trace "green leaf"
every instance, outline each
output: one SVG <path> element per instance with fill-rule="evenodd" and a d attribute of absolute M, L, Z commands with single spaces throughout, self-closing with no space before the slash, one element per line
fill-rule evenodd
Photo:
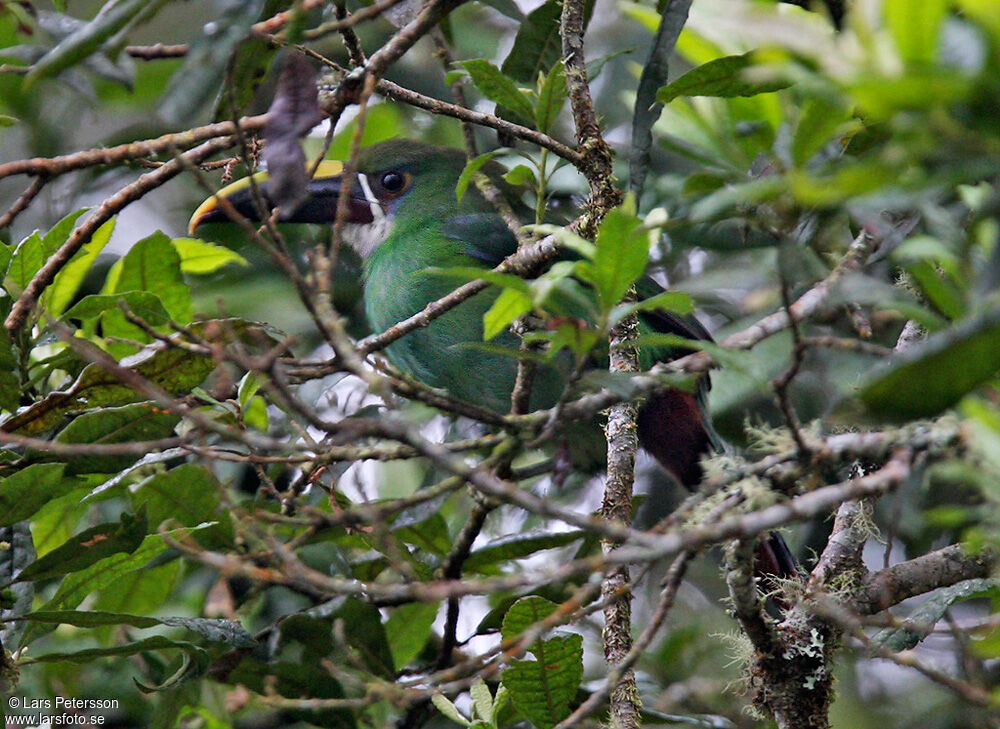
<path fill-rule="evenodd" d="M 180 417 L 162 410 L 148 403 L 140 403 L 126 406 L 105 408 L 84 414 L 76 418 L 55 437 L 56 442 L 102 444 L 161 439 L 172 435 Z M 68 473 L 113 473 L 128 467 L 143 453 L 118 455 L 79 455 L 66 458 Z"/>
<path fill-rule="evenodd" d="M 64 391 L 53 393 L 0 424 L 4 431 L 31 435 L 50 429 L 58 424 L 67 412 L 97 407 L 128 404 L 143 399 L 143 395 L 122 382 L 116 374 L 110 374 L 95 363 L 86 366 L 73 384 Z M 137 354 L 122 361 L 120 365 L 174 395 L 188 393 L 205 379 L 216 367 L 212 357 L 173 347 L 158 342 L 145 348 Z M 268 326 L 239 319 L 210 319 L 189 325 L 188 330 L 196 336 L 216 340 L 225 334 L 229 343 L 239 342 L 241 346 L 251 351 L 258 351 L 263 347 L 271 347 L 280 340 L 280 333 Z"/>
<path fill-rule="evenodd" d="M 534 84 L 540 73 L 552 68 L 562 56 L 562 46 L 559 31 L 562 4 L 557 0 L 547 0 L 535 9 L 520 24 L 512 47 L 502 65 L 502 72 L 516 81 L 527 84 Z M 593 0 L 587 0 L 585 4 L 585 29 L 591 17 L 594 5 Z"/>
<path fill-rule="evenodd" d="M 537 660 L 515 660 L 503 671 L 502 683 L 510 693 L 511 700 L 516 709 L 539 729 L 551 729 L 570 713 L 569 703 L 575 696 L 583 675 L 583 664 L 582 635 L 558 635 L 546 640 L 536 641 L 530 649 Z"/>
<path fill-rule="evenodd" d="M 218 91 L 225 75 L 228 60 L 235 47 L 248 36 L 250 27 L 259 17 L 265 0 L 244 0 L 226 5 L 224 11 L 202 27 L 201 33 L 191 44 L 183 65 L 174 72 L 159 104 L 160 114 L 170 123 L 179 124 L 196 116 Z"/>
<path fill-rule="evenodd" d="M 27 78 L 29 84 L 39 79 L 53 76 L 70 67 L 99 50 L 104 43 L 134 20 L 141 14 L 148 18 L 164 4 L 167 0 L 113 0 L 103 7 L 94 18 L 71 34 L 34 64 Z"/>
<path fill-rule="evenodd" d="M 183 278 L 180 263 L 180 256 L 168 237 L 159 231 L 135 244 L 117 265 L 116 276 L 108 276 L 103 294 L 122 294 L 132 291 L 148 292 L 157 296 L 172 319 L 183 324 L 191 322 L 192 306 L 190 291 Z M 108 311 L 102 318 L 102 326 L 105 336 L 113 336 L 144 342 L 149 341 L 149 336 L 141 329 L 127 321 L 121 311 Z M 134 351 L 126 345 L 116 348 L 112 345 L 112 351 L 121 354 Z"/>
<path fill-rule="evenodd" d="M 193 643 L 172 640 L 161 636 L 153 636 L 142 640 L 101 648 L 93 648 L 72 652 L 50 653 L 32 657 L 26 659 L 25 663 L 40 663 L 69 661 L 77 663 L 89 663 L 98 658 L 116 656 L 128 656 L 154 650 L 173 649 L 179 649 L 189 654 L 198 656 L 201 663 L 208 664 L 208 655 L 206 651 Z"/>
<path fill-rule="evenodd" d="M 986 579 L 970 579 L 936 591 L 919 605 L 899 626 L 882 630 L 872 638 L 873 642 L 895 652 L 912 649 L 932 631 L 935 625 L 954 603 L 977 597 L 997 590 L 996 580 Z"/>
<path fill-rule="evenodd" d="M 415 659 L 423 649 L 431 635 L 433 623 L 439 610 L 439 603 L 422 603 L 418 602 L 400 606 L 393 609 L 385 624 L 386 637 L 396 670 L 401 671 Z"/>
<path fill-rule="evenodd" d="M 501 632 L 503 641 L 509 641 L 519 636 L 534 625 L 547 617 L 558 608 L 557 604 L 544 598 L 532 595 L 519 599 L 510 607 L 504 617 Z"/>
<path fill-rule="evenodd" d="M 157 618 L 146 616 L 98 611 L 54 610 L 56 611 L 37 611 L 26 614 L 23 619 L 35 622 L 55 624 L 64 624 L 87 628 L 93 628 L 111 625 L 127 625 L 138 628 L 147 628 L 159 626 L 181 627 L 197 633 L 209 641 L 240 648 L 250 648 L 257 645 L 256 640 L 237 622 L 222 619 L 204 618 L 170 617 Z"/>
<path fill-rule="evenodd" d="M 496 299 L 491 307 L 483 316 L 484 341 L 489 341 L 508 328 L 510 324 L 520 317 L 530 312 L 532 308 L 532 298 L 516 288 L 505 288 Z"/>
<path fill-rule="evenodd" d="M 676 291 L 665 291 L 652 297 L 635 302 L 628 302 L 617 306 L 612 310 L 610 318 L 612 324 L 633 313 L 662 310 L 682 314 L 691 314 L 694 310 L 694 302 L 690 295 L 684 292 Z"/>
<path fill-rule="evenodd" d="M 477 88 L 488 98 L 500 105 L 509 108 L 529 123 L 534 119 L 534 108 L 531 100 L 517 86 L 514 81 L 485 59 L 472 59 L 461 64 L 468 72 Z"/>
<path fill-rule="evenodd" d="M 802 166 L 831 141 L 836 131 L 849 116 L 846 108 L 839 100 L 835 101 L 819 97 L 813 97 L 806 102 L 800 115 L 791 150 L 794 163 L 798 166 Z"/>
<path fill-rule="evenodd" d="M 188 527 L 216 522 L 206 533 L 215 539 L 231 540 L 232 528 L 228 513 L 222 506 L 220 500 L 220 486 L 214 475 L 203 466 L 194 464 L 184 464 L 169 471 L 150 476 L 135 487 L 132 499 L 134 509 L 145 513 L 153 530 L 169 520 Z"/>
<path fill-rule="evenodd" d="M 494 716 L 493 697 L 486 683 L 481 678 L 477 678 L 475 682 L 470 686 L 470 694 L 472 698 L 474 711 L 481 719 L 490 724 L 494 724 Z"/>
<path fill-rule="evenodd" d="M 592 266 L 585 269 L 592 276 L 591 283 L 597 288 L 602 311 L 609 312 L 622 298 L 629 289 L 644 273 L 648 263 L 650 243 L 648 233 L 640 228 L 641 222 L 632 212 L 620 207 L 610 211 L 602 222 L 596 240 L 596 251 Z"/>
<path fill-rule="evenodd" d="M 568 96 L 568 92 L 563 62 L 560 58 L 545 77 L 540 89 L 538 103 L 535 109 L 535 119 L 538 130 L 544 133 L 549 133 Z"/>
<path fill-rule="evenodd" d="M 52 283 L 43 296 L 43 303 L 47 312 L 54 317 L 59 317 L 71 302 L 78 291 L 91 267 L 110 239 L 115 227 L 116 218 L 112 218 L 98 228 L 81 250 L 76 253 L 65 267 L 57 274 Z"/>
<path fill-rule="evenodd" d="M 514 534 L 494 540 L 488 544 L 472 552 L 462 568 L 468 571 L 480 571 L 498 563 L 526 557 L 540 551 L 556 548 L 570 544 L 582 538 L 584 532 L 574 531 L 560 533 Z"/>
<path fill-rule="evenodd" d="M 515 186 L 527 185 L 532 188 L 537 187 L 537 180 L 534 171 L 526 165 L 522 164 L 518 164 L 503 175 L 503 179 L 509 184 Z"/>
<path fill-rule="evenodd" d="M 0 410 L 14 413 L 20 404 L 20 381 L 16 373 L 18 363 L 14 348 L 13 342 L 9 336 L 0 336 Z"/>
<path fill-rule="evenodd" d="M 446 697 L 442 694 L 438 693 L 432 696 L 431 700 L 435 707 L 446 717 L 457 723 L 467 727 L 471 726 L 472 722 L 462 715 L 455 705 Z"/>
<path fill-rule="evenodd" d="M 59 463 L 31 465 L 0 481 L 0 526 L 8 526 L 32 516 L 49 501 L 65 494 L 77 486 L 72 480 L 63 478 L 65 466 Z"/>
<path fill-rule="evenodd" d="M 3 286 L 12 296 L 19 296 L 37 272 L 53 253 L 66 241 L 73 229 L 76 220 L 88 210 L 82 209 L 71 213 L 62 219 L 42 237 L 37 230 L 20 242 L 14 250 L 6 271 Z"/>
<path fill-rule="evenodd" d="M 455 192 L 457 201 L 461 202 L 467 190 L 469 185 L 484 165 L 504 150 L 499 149 L 478 156 L 468 161 L 461 174 L 456 185 Z"/>
<path fill-rule="evenodd" d="M 917 65 L 930 64 L 935 60 L 942 26 L 950 4 L 945 0 L 922 0 L 918 2 L 909 2 L 905 0 L 884 0 L 882 7 L 887 27 L 891 33 L 901 56 L 906 63 Z"/>
<path fill-rule="evenodd" d="M 18 581 L 31 580 L 36 581 L 81 571 L 112 555 L 120 553 L 132 553 L 140 546 L 147 535 L 147 520 L 142 516 L 134 516 L 123 512 L 120 522 L 97 525 L 78 534 L 61 546 L 48 553 L 24 569 L 18 577 Z"/>
<path fill-rule="evenodd" d="M 245 267 L 249 266 L 249 262 L 243 257 L 230 249 L 193 238 L 175 238 L 171 242 L 180 257 L 180 270 L 187 274 L 206 274 L 213 273 L 230 264 L 236 264 Z"/>
<path fill-rule="evenodd" d="M 228 73 L 228 88 L 226 93 L 218 94 L 213 115 L 213 121 L 227 121 L 244 114 L 247 108 L 253 101 L 260 86 L 266 78 L 279 48 L 262 37 L 250 36 L 238 44 L 233 54 Z M 266 0 L 257 19 L 262 20 L 268 19 L 289 8 L 289 0 Z M 299 42 L 290 37 L 286 30 L 286 39 L 292 42 Z"/>
<path fill-rule="evenodd" d="M 1000 332 L 1000 308 L 935 335 L 891 362 L 870 378 L 860 389 L 860 399 L 871 412 L 888 417 L 910 419 L 933 416 L 957 403 L 963 396 L 990 379 L 1000 370 L 1000 347 L 996 346 Z"/>
<path fill-rule="evenodd" d="M 665 105 L 679 96 L 704 96 L 728 98 L 754 96 L 758 94 L 777 91 L 789 87 L 792 83 L 784 79 L 750 80 L 746 78 L 745 72 L 754 66 L 752 52 L 744 54 L 718 58 L 695 68 L 661 89 L 657 93 L 657 100 Z"/>
<path fill-rule="evenodd" d="M 144 291 L 125 291 L 120 293 L 110 294 L 92 294 L 84 297 L 65 312 L 61 318 L 65 320 L 75 319 L 83 321 L 95 318 L 107 311 L 118 311 L 120 303 L 124 303 L 129 310 L 153 326 L 160 326 L 169 322 L 170 316 L 160 299 L 154 294 Z"/>
<path fill-rule="evenodd" d="M 11 618 L 19 618 L 30 611 L 35 592 L 34 582 L 15 582 L 22 570 L 37 558 L 32 538 L 32 531 L 26 520 L 0 529 L 0 540 L 6 545 L 0 552 L 0 584 L 10 584 L 4 591 L 5 606 L 0 615 L 6 621 L 0 628 L 0 637 L 6 650 L 12 650 L 17 647 L 25 627 L 24 621 L 12 621 Z"/>

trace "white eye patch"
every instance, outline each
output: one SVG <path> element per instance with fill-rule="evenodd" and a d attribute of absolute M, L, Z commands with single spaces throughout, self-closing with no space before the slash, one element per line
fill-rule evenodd
<path fill-rule="evenodd" d="M 380 219 L 385 217 L 384 211 L 380 203 L 373 193 L 366 175 L 362 173 L 358 173 L 356 177 L 368 203 L 374 221 L 378 222 Z"/>

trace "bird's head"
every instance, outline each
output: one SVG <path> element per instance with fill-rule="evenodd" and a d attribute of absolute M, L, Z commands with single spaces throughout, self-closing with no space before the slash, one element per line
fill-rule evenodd
<path fill-rule="evenodd" d="M 461 208 L 477 208 L 485 202 L 476 194 L 467 195 L 460 204 L 455 195 L 456 184 L 466 163 L 465 155 L 458 150 L 434 146 L 410 140 L 390 140 L 362 150 L 357 161 L 357 173 L 350 190 L 346 208 L 344 238 L 365 258 L 388 237 L 398 220 L 405 218 L 418 224 L 451 216 Z M 344 184 L 342 162 L 323 161 L 308 184 L 306 198 L 289 214 L 280 216 L 281 223 L 333 223 Z M 219 199 L 226 199 L 239 214 L 253 221 L 260 221 L 249 178 L 244 178 L 225 187 L 198 207 L 189 223 L 190 234 L 202 223 L 224 222 L 230 219 Z M 266 172 L 254 176 L 267 205 L 268 185 Z"/>

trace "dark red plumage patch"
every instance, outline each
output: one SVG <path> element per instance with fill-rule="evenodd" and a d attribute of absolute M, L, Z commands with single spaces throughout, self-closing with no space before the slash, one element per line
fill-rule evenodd
<path fill-rule="evenodd" d="M 678 390 L 670 389 L 652 396 L 638 412 L 638 428 L 641 445 L 648 452 L 682 484 L 690 488 L 698 484 L 702 477 L 700 457 L 711 449 L 711 440 L 706 430 L 703 413 L 694 395 Z"/>

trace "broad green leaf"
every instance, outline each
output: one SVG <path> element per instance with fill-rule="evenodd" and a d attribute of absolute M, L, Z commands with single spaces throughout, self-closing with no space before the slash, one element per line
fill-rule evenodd
<path fill-rule="evenodd" d="M 180 257 L 180 270 L 187 274 L 206 274 L 213 273 L 230 264 L 235 264 L 246 267 L 250 264 L 245 258 L 230 249 L 193 238 L 175 238 L 171 242 Z"/>
<path fill-rule="evenodd" d="M 557 604 L 538 596 L 527 596 L 516 601 L 508 610 L 504 617 L 501 631 L 502 639 L 506 641 L 512 640 L 523 633 L 534 625 L 547 617 L 558 608 Z"/>
<path fill-rule="evenodd" d="M 9 336 L 0 336 L 0 410 L 10 412 L 16 411 L 20 404 L 20 381 L 16 373 L 17 367 L 17 359 L 13 346 L 13 342 Z"/>
<path fill-rule="evenodd" d="M 72 231 L 76 220 L 88 210 L 82 209 L 71 213 L 62 219 L 43 236 L 37 230 L 20 242 L 14 250 L 4 278 L 3 286 L 11 295 L 18 296 L 48 259 L 67 239 Z"/>
<path fill-rule="evenodd" d="M 568 94 L 563 62 L 560 58 L 545 77 L 540 89 L 538 103 L 535 109 L 535 121 L 540 132 L 549 133 L 564 104 Z"/>
<path fill-rule="evenodd" d="M 86 320 L 95 318 L 107 311 L 119 311 L 120 304 L 124 303 L 132 313 L 138 316 L 151 325 L 160 326 L 167 323 L 170 319 L 170 315 L 157 295 L 146 291 L 125 291 L 120 293 L 110 294 L 93 294 L 84 297 L 63 314 L 62 319 L 67 320 L 73 319 Z"/>
<path fill-rule="evenodd" d="M 530 649 L 537 660 L 514 660 L 502 673 L 502 683 L 510 693 L 511 702 L 520 713 L 539 729 L 551 729 L 570 713 L 569 702 L 574 698 L 582 680 L 583 670 L 582 635 L 557 635 L 547 640 L 536 641 Z"/>
<path fill-rule="evenodd" d="M 526 557 L 540 551 L 556 548 L 570 544 L 582 538 L 583 533 L 579 531 L 570 531 L 560 533 L 514 534 L 494 540 L 488 544 L 472 552 L 462 568 L 468 571 L 480 571 L 498 563 Z"/>
<path fill-rule="evenodd" d="M 534 171 L 526 165 L 519 163 L 502 176 L 508 184 L 515 186 L 527 185 L 532 188 L 537 187 L 537 180 Z"/>
<path fill-rule="evenodd" d="M 107 407 L 78 416 L 55 437 L 56 442 L 101 444 L 153 440 L 171 436 L 181 417 L 164 411 L 148 402 L 118 407 Z M 133 455 L 79 455 L 66 458 L 69 473 L 113 473 L 128 467 L 143 454 L 137 453 Z"/>
<path fill-rule="evenodd" d="M 141 14 L 148 18 L 164 5 L 167 0 L 113 0 L 105 5 L 92 21 L 88 22 L 63 40 L 34 65 L 26 80 L 31 83 L 39 79 L 53 76 L 81 61 L 88 56 L 98 51 L 105 42 L 132 22 Z"/>
<path fill-rule="evenodd" d="M 52 393 L 47 397 L 0 424 L 5 431 L 32 435 L 49 429 L 58 424 L 67 412 L 96 407 L 127 404 L 146 398 L 143 394 L 124 384 L 116 374 L 110 374 L 95 363 L 86 366 L 73 384 L 64 391 Z M 145 348 L 137 354 L 122 360 L 120 365 L 174 395 L 188 393 L 205 379 L 216 366 L 211 357 L 186 350 L 170 347 L 158 342 Z M 190 324 L 187 328 L 194 335 L 213 341 L 239 342 L 242 347 L 254 352 L 271 347 L 281 339 L 281 333 L 269 326 L 239 319 L 211 319 Z"/>
<path fill-rule="evenodd" d="M 832 140 L 834 134 L 848 117 L 848 111 L 841 102 L 814 96 L 806 102 L 802 109 L 793 139 L 791 152 L 794 163 L 798 166 L 803 166 L 818 152 Z"/>
<path fill-rule="evenodd" d="M 439 610 L 439 603 L 426 603 L 416 602 L 393 608 L 385 624 L 386 637 L 396 670 L 401 671 L 415 659 L 423 649 L 431 635 L 433 623 Z"/>
<path fill-rule="evenodd" d="M 57 274 L 52 283 L 43 296 L 43 303 L 47 312 L 54 317 L 60 317 L 77 293 L 91 267 L 110 239 L 115 227 L 116 218 L 112 218 L 98 228 L 83 248 L 74 255 L 66 266 Z"/>
<path fill-rule="evenodd" d="M 31 530 L 28 522 L 23 521 L 0 529 L 0 540 L 5 544 L 4 549 L 0 551 L 0 584 L 10 584 L 5 590 L 5 605 L 0 615 L 6 621 L 0 628 L 0 637 L 6 650 L 14 650 L 17 646 L 26 625 L 21 621 L 11 621 L 12 618 L 20 618 L 30 610 L 35 592 L 34 582 L 15 582 L 22 570 L 36 559 Z"/>
<path fill-rule="evenodd" d="M 144 398 L 143 394 L 123 383 L 115 374 L 109 373 L 94 363 L 86 366 L 77 379 L 67 390 L 53 393 L 3 422 L 1 427 L 8 432 L 19 432 L 26 435 L 35 435 L 58 425 L 68 412 L 84 409 L 127 404 Z M 186 393 L 202 382 L 216 365 L 210 357 L 180 349 L 166 349 L 157 345 L 153 345 L 129 360 L 127 368 L 173 394 Z"/>
<path fill-rule="evenodd" d="M 24 616 L 25 620 L 42 623 L 65 624 L 87 628 L 93 628 L 111 625 L 127 625 L 138 628 L 147 628 L 159 626 L 180 627 L 190 630 L 210 641 L 237 647 L 254 647 L 257 643 L 251 635 L 237 622 L 222 619 L 206 618 L 169 617 L 156 618 L 148 616 L 98 611 L 54 610 L 56 611 L 35 611 Z"/>
<path fill-rule="evenodd" d="M 180 263 L 180 256 L 168 237 L 159 231 L 135 244 L 117 265 L 116 276 L 107 278 L 103 294 L 122 294 L 132 291 L 148 292 L 157 296 L 172 319 L 183 324 L 190 323 L 192 314 L 192 305 L 190 291 L 183 278 Z M 123 313 L 119 311 L 109 311 L 102 316 L 102 328 L 105 336 L 114 336 L 146 343 L 150 338 L 143 330 L 127 321 Z M 113 345 L 111 351 L 119 355 L 132 352 L 132 348 L 127 345 Z"/>
<path fill-rule="evenodd" d="M 590 281 L 598 291 L 602 310 L 607 313 L 618 303 L 629 289 L 644 273 L 648 263 L 650 242 L 647 232 L 640 229 L 640 220 L 631 212 L 620 207 L 610 211 L 602 222 L 596 240 L 596 251 L 592 267 L 588 268 L 594 278 Z"/>
<path fill-rule="evenodd" d="M 997 374 L 1000 369 L 1000 348 L 997 343 L 1000 332 L 1000 310 L 994 310 L 932 336 L 882 368 L 861 386 L 860 399 L 872 413 L 889 417 L 910 419 L 933 416 L 957 403 L 962 397 Z"/>
<path fill-rule="evenodd" d="M 657 100 L 665 105 L 679 96 L 703 96 L 728 98 L 735 97 L 744 97 L 781 90 L 791 85 L 790 81 L 783 79 L 750 80 L 746 75 L 747 70 L 754 66 L 753 52 L 740 55 L 728 56 L 716 59 L 695 68 L 661 89 L 657 93 Z"/>
<path fill-rule="evenodd" d="M 86 493 L 86 488 L 77 487 L 62 496 L 49 499 L 31 519 L 32 536 L 39 555 L 43 555 L 67 541 L 75 531 L 80 519 L 87 510 L 89 505 L 80 501 Z"/>
<path fill-rule="evenodd" d="M 219 496 L 220 486 L 215 477 L 204 466 L 193 464 L 184 464 L 168 471 L 151 476 L 135 487 L 132 499 L 134 509 L 145 513 L 153 529 L 170 520 L 189 527 L 212 522 L 219 522 L 208 531 L 225 538 L 231 537 L 231 524 L 226 511 L 222 509 Z"/>
<path fill-rule="evenodd" d="M 223 12 L 204 25 L 193 42 L 182 66 L 175 71 L 159 104 L 160 114 L 171 123 L 181 123 L 196 116 L 217 93 L 225 75 L 228 60 L 234 48 L 248 36 L 250 27 L 259 17 L 265 0 L 244 0 L 227 4 Z"/>
<path fill-rule="evenodd" d="M 477 88 L 488 98 L 500 105 L 510 109 L 529 123 L 534 119 L 534 107 L 531 100 L 518 88 L 514 81 L 485 59 L 472 59 L 461 64 L 468 72 Z"/>
<path fill-rule="evenodd" d="M 516 288 L 505 288 L 496 299 L 491 307 L 483 316 L 483 333 L 484 341 L 489 341 L 505 330 L 512 323 L 520 317 L 530 312 L 532 308 L 532 298 Z"/>
<path fill-rule="evenodd" d="M 902 58 L 908 64 L 922 65 L 932 63 L 936 55 L 942 26 L 950 4 L 947 0 L 922 0 L 918 2 L 909 2 L 905 0 L 883 0 L 882 7 L 887 27 L 891 33 Z"/>
<path fill-rule="evenodd" d="M 31 579 L 36 581 L 81 571 L 108 557 L 120 553 L 132 553 L 140 546 L 147 535 L 147 521 L 142 515 L 134 516 L 123 512 L 120 522 L 97 525 L 74 536 L 63 545 L 53 550 L 24 569 L 18 577 L 19 581 Z"/>
<path fill-rule="evenodd" d="M 122 575 L 110 586 L 100 591 L 93 603 L 88 602 L 88 608 L 94 611 L 148 615 L 158 613 L 171 597 L 183 573 L 184 564 L 179 560 L 171 560 L 164 564 L 148 566 Z M 103 641 L 111 637 L 112 630 L 109 626 L 97 631 L 99 639 Z"/>
<path fill-rule="evenodd" d="M 120 552 L 105 558 L 85 569 L 68 575 L 60 584 L 56 592 L 49 601 L 40 607 L 39 611 L 67 610 L 75 608 L 90 595 L 106 588 L 115 583 L 124 576 L 145 567 L 148 563 L 166 551 L 167 545 L 160 534 L 151 534 L 145 538 L 139 548 L 131 553 Z M 28 628 L 23 643 L 24 645 L 52 630 L 54 626 L 45 626 L 35 623 Z M 166 533 L 176 539 L 183 539 L 197 530 L 184 528 L 170 531 Z"/>
<path fill-rule="evenodd" d="M 483 166 L 504 150 L 499 149 L 478 156 L 468 161 L 460 176 L 456 185 L 455 192 L 457 201 L 461 202 L 467 190 L 469 185 Z"/>
<path fill-rule="evenodd" d="M 528 84 L 534 84 L 540 73 L 552 68 L 562 56 L 562 46 L 559 31 L 561 11 L 561 3 L 556 0 L 547 0 L 535 9 L 519 24 L 517 35 L 513 45 L 501 67 L 503 73 L 517 82 Z M 587 0 L 584 7 L 585 27 L 589 23 L 594 7 L 594 0 Z"/>
<path fill-rule="evenodd" d="M 238 44 L 232 57 L 228 71 L 227 92 L 218 95 L 213 115 L 213 121 L 227 121 L 246 113 L 260 86 L 266 78 L 279 48 L 262 37 L 250 36 Z M 290 4 L 287 0 L 265 0 L 263 8 L 258 16 L 258 20 L 269 19 L 281 12 L 287 10 Z M 296 39 L 286 36 L 289 41 L 297 42 Z"/>
<path fill-rule="evenodd" d="M 30 465 L 0 481 L 0 526 L 8 526 L 32 516 L 49 501 L 65 494 L 77 486 L 73 480 L 63 478 L 65 466 L 60 463 Z"/>

